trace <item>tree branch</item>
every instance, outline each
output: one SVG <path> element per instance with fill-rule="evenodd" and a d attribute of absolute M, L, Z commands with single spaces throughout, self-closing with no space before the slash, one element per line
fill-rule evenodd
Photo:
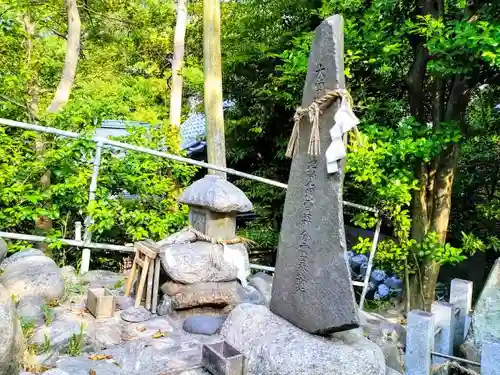
<path fill-rule="evenodd" d="M 62 73 L 61 79 L 51 104 L 47 110 L 50 114 L 61 110 L 68 101 L 75 78 L 78 60 L 80 45 L 80 41 L 81 23 L 76 0 L 66 0 L 68 15 L 68 30 L 66 56 Z"/>

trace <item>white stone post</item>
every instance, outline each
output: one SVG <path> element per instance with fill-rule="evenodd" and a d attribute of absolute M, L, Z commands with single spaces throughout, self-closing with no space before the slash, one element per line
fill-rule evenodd
<path fill-rule="evenodd" d="M 455 330 L 455 313 L 454 305 L 444 302 L 434 302 L 431 307 L 431 311 L 434 316 L 435 323 L 434 338 L 434 351 L 442 354 L 453 355 Z M 446 359 L 435 356 L 432 359 L 432 365 L 438 365 L 447 361 Z M 449 372 L 446 369 L 446 374 Z"/>
<path fill-rule="evenodd" d="M 456 315 L 455 333 L 454 344 L 457 346 L 463 343 L 467 334 L 469 322 L 469 315 L 472 308 L 472 303 L 473 283 L 470 281 L 459 279 L 453 279 L 451 282 L 450 297 L 449 302 L 459 311 Z"/>
<path fill-rule="evenodd" d="M 434 346 L 435 327 L 434 320 L 434 315 L 423 311 L 415 310 L 408 313 L 407 324 L 406 349 L 405 358 L 406 375 L 430 375 L 432 361 L 431 356 Z"/>

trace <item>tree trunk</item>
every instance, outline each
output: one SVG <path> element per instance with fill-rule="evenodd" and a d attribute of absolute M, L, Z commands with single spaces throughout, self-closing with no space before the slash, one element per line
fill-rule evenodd
<path fill-rule="evenodd" d="M 47 110 L 47 112 L 53 113 L 62 109 L 68 101 L 75 78 L 78 60 L 80 45 L 80 41 L 81 23 L 76 0 L 66 0 L 68 16 L 68 31 L 66 52 L 66 56 L 60 82 L 55 93 L 53 100 Z"/>
<path fill-rule="evenodd" d="M 180 126 L 181 122 L 182 99 L 183 79 L 181 72 L 184 61 L 185 39 L 187 20 L 187 0 L 177 0 L 177 15 L 174 42 L 174 51 L 172 65 L 172 86 L 170 96 L 170 122 L 175 126 Z"/>
<path fill-rule="evenodd" d="M 223 109 L 221 52 L 220 29 L 220 0 L 204 0 L 204 11 L 203 16 L 204 32 L 204 101 L 207 126 L 207 148 L 208 162 L 220 166 L 226 167 L 225 140 Z M 209 170 L 209 173 L 220 175 L 226 177 L 225 173 Z"/>

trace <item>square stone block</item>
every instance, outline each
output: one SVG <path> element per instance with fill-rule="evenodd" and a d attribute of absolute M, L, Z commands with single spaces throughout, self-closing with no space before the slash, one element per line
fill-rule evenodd
<path fill-rule="evenodd" d="M 233 213 L 221 213 L 210 211 L 211 210 L 195 207 L 190 208 L 189 220 L 192 227 L 201 232 L 215 239 L 227 240 L 234 239 L 236 235 L 236 215 Z"/>
<path fill-rule="evenodd" d="M 204 367 L 213 375 L 243 375 L 243 370 L 244 358 L 243 354 L 223 340 L 212 344 L 207 344 L 203 345 L 202 354 L 202 362 Z"/>
<path fill-rule="evenodd" d="M 109 318 L 113 316 L 116 310 L 116 299 L 107 289 L 103 288 L 89 288 L 87 295 L 87 309 L 98 319 Z"/>

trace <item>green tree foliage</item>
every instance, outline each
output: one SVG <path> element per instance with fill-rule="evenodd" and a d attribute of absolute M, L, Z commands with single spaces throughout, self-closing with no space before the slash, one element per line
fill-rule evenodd
<path fill-rule="evenodd" d="M 80 132 L 90 137 L 106 118 L 146 122 L 151 126 L 130 129 L 130 135 L 119 139 L 134 144 L 180 154 L 178 130 L 168 125 L 168 86 L 175 8 L 174 1 L 78 2 L 82 22 L 82 42 L 76 79 L 69 103 L 58 113 L 49 115 L 45 112 L 58 82 L 64 58 L 66 23 L 63 0 L 43 2 L 0 2 L 0 116 L 21 121 L 34 121 L 43 125 Z M 144 238 L 160 239 L 186 225 L 186 209 L 177 204 L 177 197 L 194 174 L 195 168 L 148 155 L 104 148 L 95 203 L 88 207 L 88 194 L 95 144 L 88 139 L 73 140 L 0 126 L 0 227 L 4 230 L 26 233 L 36 233 L 36 218 L 45 217 L 52 221 L 51 237 L 73 237 L 74 221 L 83 221 L 90 212 L 95 218 L 93 240 L 121 244 Z M 40 181 L 48 172 L 50 183 L 45 185 Z"/>
<path fill-rule="evenodd" d="M 251 1 L 245 2 L 243 15 L 227 21 L 226 93 L 235 98 L 237 105 L 229 120 L 231 160 L 247 170 L 286 182 L 289 164 L 282 156 L 290 133 L 293 110 L 299 103 L 306 71 L 312 31 L 320 19 L 341 12 L 345 19 L 345 73 L 348 79 L 348 88 L 355 100 L 356 110 L 361 120 L 362 140 L 352 139 L 347 166 L 346 199 L 381 208 L 390 219 L 396 241 L 381 244 L 378 262 L 387 265 L 391 260 L 400 265 L 409 262 L 409 271 L 415 275 L 412 295 L 423 296 L 425 301 L 412 301 L 417 305 L 426 305 L 432 298 L 439 265 L 463 260 L 467 254 L 480 249 L 493 248 L 498 241 L 492 232 L 496 224 L 495 217 L 496 171 L 485 167 L 498 157 L 495 150 L 498 136 L 492 98 L 487 102 L 477 87 L 493 87 L 499 80 L 498 46 L 500 42 L 499 5 L 492 1 L 407 1 L 325 0 L 320 4 L 313 2 L 265 1 L 265 18 L 258 17 L 260 7 Z M 277 227 L 280 210 L 272 209 L 283 200 L 282 192 L 274 192 L 244 181 L 245 187 L 253 191 L 253 201 L 268 209 L 266 225 Z M 452 219 L 463 216 L 450 226 L 454 246 L 446 242 L 452 193 L 459 198 L 465 188 L 474 190 L 478 196 L 464 211 L 460 205 L 453 212 Z M 356 225 L 372 227 L 375 221 L 364 213 L 354 218 Z M 247 30 L 250 35 L 243 34 L 236 47 L 231 44 L 231 38 L 238 27 Z M 481 207 L 489 215 L 488 224 L 476 216 Z M 485 119 L 483 111 L 488 111 L 488 125 L 476 126 Z M 467 217 L 473 219 L 473 225 L 463 224 Z M 456 167 L 460 175 L 453 185 Z M 264 26 L 269 20 L 274 25 L 271 29 Z M 484 169 L 477 169 L 478 163 L 484 163 Z M 366 244 L 359 246 L 359 250 L 368 249 Z M 467 173 L 461 165 L 471 166 Z"/>

